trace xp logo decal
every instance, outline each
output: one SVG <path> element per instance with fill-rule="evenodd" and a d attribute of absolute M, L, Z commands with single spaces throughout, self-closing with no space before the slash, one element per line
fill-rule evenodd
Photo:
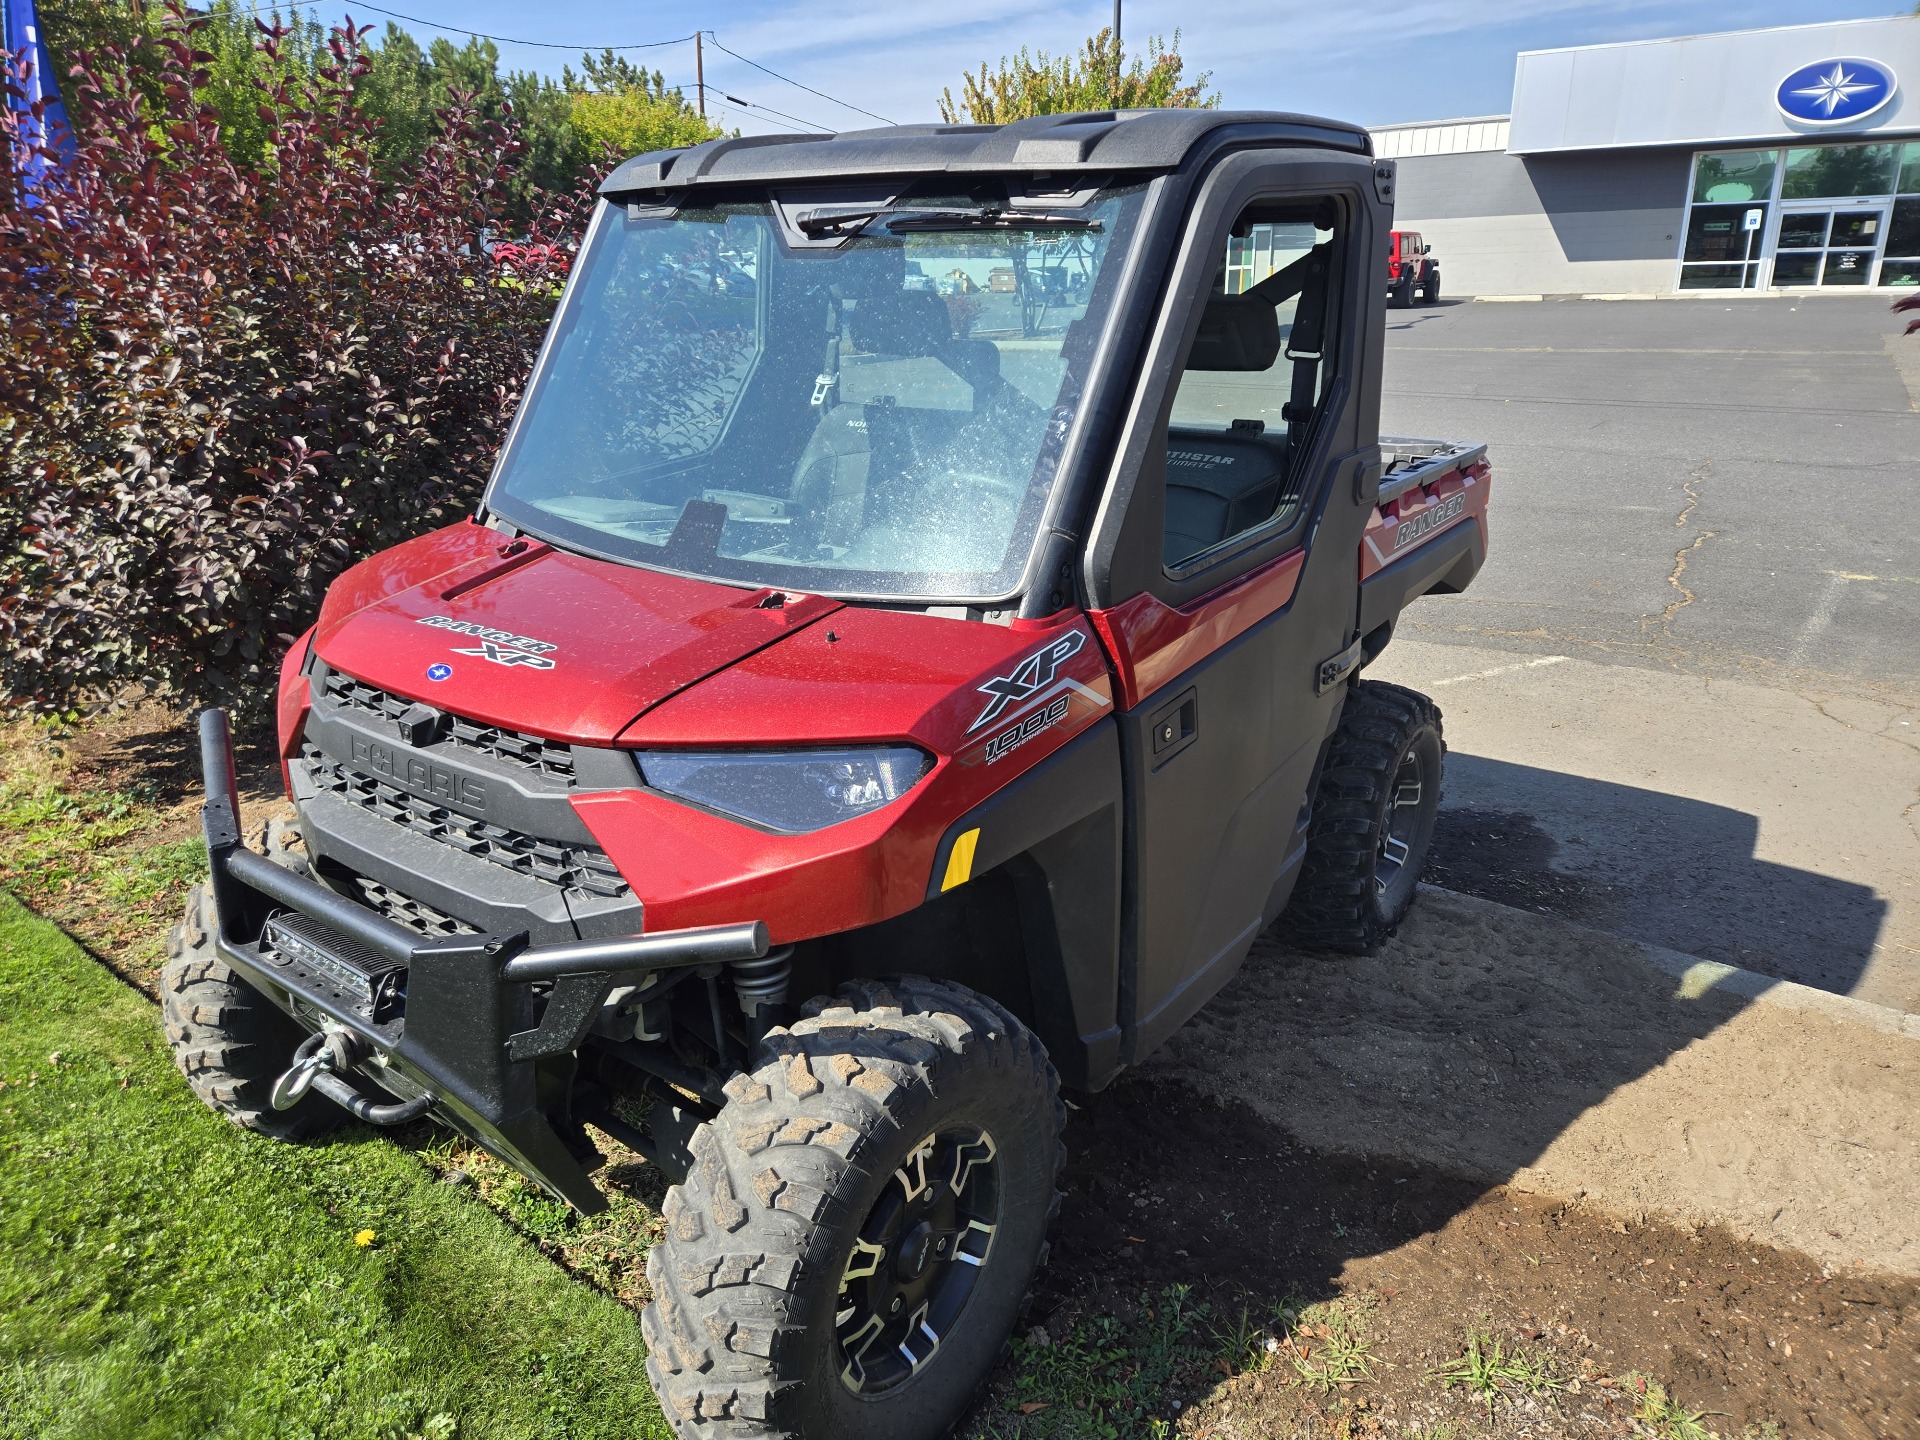
<path fill-rule="evenodd" d="M 996 677 L 977 687 L 980 692 L 991 697 L 984 710 L 968 728 L 966 733 L 971 734 L 998 719 L 1010 706 L 1034 696 L 1052 683 L 1060 666 L 1083 648 L 1085 641 L 1084 631 L 1073 630 L 1021 662 L 1009 675 Z"/>
<path fill-rule="evenodd" d="M 1821 127 L 1839 127 L 1857 124 L 1882 109 L 1893 98 L 1898 84 L 1893 71 L 1879 62 L 1853 57 L 1824 60 L 1798 69 L 1781 81 L 1776 92 L 1776 105 L 1783 115 L 1803 124 Z"/>
<path fill-rule="evenodd" d="M 504 666 L 549 670 L 555 668 L 555 662 L 547 656 L 558 648 L 554 644 L 468 621 L 458 621 L 446 616 L 431 616 L 420 619 L 417 623 L 478 639 L 480 643 L 473 647 L 455 647 L 452 653 L 479 657 Z M 428 672 L 430 679 L 443 679 L 452 673 L 450 667 L 436 666 Z M 445 670 L 445 674 L 435 675 L 433 669 Z"/>
<path fill-rule="evenodd" d="M 977 688 L 992 698 L 968 730 L 969 735 L 1000 722 L 1004 727 L 963 751 L 958 757 L 964 765 L 992 764 L 1058 726 L 1074 727 L 1112 705 L 1108 679 L 1103 672 L 1086 682 L 1061 673 L 1062 667 L 1086 646 L 1085 631 L 1071 630 L 1020 662 L 1011 673 L 993 678 Z"/>

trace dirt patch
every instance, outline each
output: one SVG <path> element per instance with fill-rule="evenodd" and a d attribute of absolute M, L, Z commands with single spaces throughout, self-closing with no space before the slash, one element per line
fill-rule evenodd
<path fill-rule="evenodd" d="M 1552 867 L 1559 843 L 1539 828 L 1531 815 L 1472 809 L 1441 809 L 1437 817 L 1435 838 L 1422 879 L 1429 884 L 1530 911 L 1555 914 L 1578 921 L 1599 917 L 1616 897 L 1613 886 L 1600 886 Z"/>
<path fill-rule="evenodd" d="M 1067 1345 L 1099 1316 L 1141 1325 L 1177 1284 L 1208 1309 L 1207 1339 L 1162 1394 L 1156 1418 L 1180 1435 L 1252 1440 L 1300 1434 L 1443 1433 L 1587 1437 L 1635 1433 L 1660 1386 L 1674 1412 L 1711 1412 L 1700 1423 L 1718 1434 L 1890 1437 L 1920 1434 L 1920 1285 L 1854 1268 L 1840 1273 L 1800 1255 L 1748 1242 L 1720 1228 L 1625 1222 L 1606 1213 L 1414 1166 L 1313 1151 L 1245 1105 L 1211 1100 L 1137 1072 L 1082 1105 L 1070 1124 L 1066 1197 L 1054 1252 L 1031 1318 L 1049 1345 Z M 1493 1398 L 1435 1377 L 1458 1362 L 1472 1331 L 1526 1357 L 1539 1384 L 1499 1386 Z M 1021 1416 L 1009 1367 L 990 1392 L 973 1434 L 1081 1434 L 1072 1427 L 1040 1428 L 1044 1410 Z M 1327 1387 L 1307 1377 L 1338 1339 L 1311 1317 L 1346 1314 L 1369 1377 Z"/>
<path fill-rule="evenodd" d="M 186 890 L 206 869 L 200 836 L 197 738 L 189 717 L 155 703 L 103 713 L 79 727 L 59 728 L 21 721 L 0 725 L 0 882 L 38 912 L 57 923 L 128 981 L 153 994 L 168 928 L 178 919 Z M 269 746 L 243 747 L 237 759 L 243 806 L 250 833 L 270 816 L 288 810 L 276 761 Z"/>
<path fill-rule="evenodd" d="M 1655 967 L 1639 943 L 1459 895 L 1426 889 L 1398 935 L 1371 957 L 1333 957 L 1294 951 L 1263 937 L 1238 977 L 1144 1068 L 1219 1098 L 1236 1100 L 1316 1149 L 1397 1158 L 1472 1177 L 1691 1223 L 1716 1221 L 1842 1266 L 1855 1262 L 1920 1277 L 1920 1209 L 1893 1199 L 1920 1194 L 1920 1043 L 1900 1035 L 1715 989 L 1709 964 L 1698 984 Z"/>

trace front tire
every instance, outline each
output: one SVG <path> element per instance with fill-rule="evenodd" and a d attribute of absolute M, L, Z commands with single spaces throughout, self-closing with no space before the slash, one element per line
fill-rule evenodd
<path fill-rule="evenodd" d="M 1307 947 L 1355 953 L 1370 952 L 1393 934 L 1411 906 L 1436 825 L 1445 750 L 1440 711 L 1428 697 L 1400 686 L 1363 680 L 1350 690 L 1313 798 L 1305 860 L 1280 928 L 1289 941 Z"/>
<path fill-rule="evenodd" d="M 184 918 L 169 933 L 160 987 L 164 1028 L 177 1065 L 200 1100 L 238 1126 L 284 1140 L 308 1139 L 339 1127 L 347 1113 L 321 1096 L 309 1095 L 287 1112 L 273 1109 L 268 1098 L 273 1084 L 308 1033 L 263 996 L 221 959 L 214 941 L 219 925 L 210 886 L 201 882 L 189 892 Z M 301 874 L 308 873 L 304 857 L 295 849 L 297 831 L 277 820 L 266 827 L 259 845 L 271 860 Z"/>
<path fill-rule="evenodd" d="M 956 984 L 909 978 L 887 984 L 856 982 L 762 1042 L 751 1073 L 733 1077 L 724 1111 L 693 1137 L 693 1169 L 665 1201 L 666 1234 L 648 1255 L 653 1301 L 643 1316 L 650 1377 L 669 1421 L 682 1440 L 933 1440 L 949 1432 L 994 1364 L 1019 1312 L 1057 1208 L 1064 1119 L 1056 1074 L 1037 1038 L 997 1003 Z"/>

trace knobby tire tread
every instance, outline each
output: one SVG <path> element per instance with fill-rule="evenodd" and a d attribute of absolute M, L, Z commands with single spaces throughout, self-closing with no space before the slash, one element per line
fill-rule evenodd
<path fill-rule="evenodd" d="M 916 1120 L 922 1101 L 967 1067 L 985 1067 L 1003 1084 L 1023 1086 L 1061 1134 L 1066 1119 L 1057 1076 L 1039 1040 L 999 1004 L 956 983 L 910 978 L 848 983 L 833 999 L 810 1001 L 796 1023 L 768 1034 L 752 1071 L 730 1079 L 723 1113 L 697 1131 L 690 1146 L 694 1162 L 686 1180 L 669 1192 L 663 1211 L 666 1232 L 648 1253 L 647 1274 L 654 1299 L 642 1315 L 649 1376 L 670 1424 L 683 1440 L 772 1440 L 793 1435 L 796 1379 L 780 1365 L 802 1336 L 792 1320 L 804 1287 L 823 1267 L 806 1259 L 816 1224 L 845 1220 L 833 1198 L 845 1177 Z M 1065 1143 L 1056 1143 L 1048 1225 L 1058 1212 Z"/>
<path fill-rule="evenodd" d="M 1299 877 L 1279 928 L 1285 939 L 1303 947 L 1353 953 L 1369 952 L 1392 936 L 1403 915 L 1383 916 L 1376 900 L 1374 883 L 1381 816 L 1400 759 L 1420 729 L 1432 727 L 1445 754 L 1439 709 L 1430 698 L 1410 689 L 1380 681 L 1360 681 L 1350 690 L 1313 798 L 1306 851 Z"/>
<path fill-rule="evenodd" d="M 214 940 L 218 924 L 210 887 L 202 882 L 190 890 L 183 919 L 170 930 L 160 987 L 164 1029 L 176 1063 L 198 1098 L 237 1126 L 283 1140 L 299 1140 L 327 1132 L 346 1120 L 345 1112 L 325 1099 L 311 1096 L 289 1111 L 274 1111 L 268 1099 L 274 1080 L 285 1070 L 304 1032 L 220 958 Z M 276 863 L 302 874 L 308 873 L 305 860 L 296 848 L 297 830 L 277 819 L 265 825 L 254 846 Z"/>

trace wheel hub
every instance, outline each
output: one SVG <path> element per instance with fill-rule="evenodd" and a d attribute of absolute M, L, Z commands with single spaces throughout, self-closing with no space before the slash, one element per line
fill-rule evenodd
<path fill-rule="evenodd" d="M 932 1222 L 923 1220 L 902 1235 L 896 1247 L 895 1274 L 901 1282 L 910 1282 L 920 1279 L 934 1253 L 935 1240 Z"/>
<path fill-rule="evenodd" d="M 999 1165 L 996 1145 L 986 1130 L 962 1126 L 933 1132 L 911 1151 L 877 1199 L 850 1248 L 841 1282 L 834 1326 L 843 1382 L 857 1394 L 874 1395 L 906 1383 L 927 1364 L 960 1318 L 991 1255 L 999 1218 Z"/>

